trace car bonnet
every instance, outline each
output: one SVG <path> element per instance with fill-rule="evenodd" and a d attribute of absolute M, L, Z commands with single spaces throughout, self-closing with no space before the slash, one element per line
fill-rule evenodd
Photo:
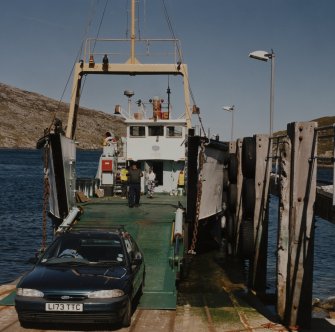
<path fill-rule="evenodd" d="M 35 267 L 32 271 L 22 278 L 18 286 L 19 287 L 43 290 L 49 289 L 54 290 L 69 289 L 78 291 L 83 290 L 111 289 L 118 288 L 123 289 L 129 279 L 126 267 L 117 265 L 113 266 L 94 267 L 88 266 L 46 266 L 40 265 Z"/>

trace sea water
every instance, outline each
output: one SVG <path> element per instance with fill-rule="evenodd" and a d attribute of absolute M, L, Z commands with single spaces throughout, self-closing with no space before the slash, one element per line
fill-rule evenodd
<path fill-rule="evenodd" d="M 0 150 L 0 234 L 1 238 L 0 245 L 0 284 L 11 282 L 33 267 L 28 261 L 41 248 L 43 235 L 42 230 L 43 196 L 43 154 L 41 150 L 7 150 Z M 324 298 L 335 295 L 334 275 L 335 271 L 335 251 L 332 246 L 335 236 L 335 225 L 320 218 L 316 218 L 315 241 L 315 251 L 313 283 L 313 297 Z M 278 198 L 271 195 L 270 206 L 268 272 L 268 289 L 275 289 L 276 242 L 278 209 Z M 101 151 L 77 151 L 77 176 L 86 178 L 95 177 Z M 319 171 L 323 181 L 332 181 L 332 169 Z M 47 244 L 52 240 L 52 233 L 51 224 L 48 219 L 47 230 Z"/>
<path fill-rule="evenodd" d="M 335 285 L 334 281 L 335 265 L 335 251 L 333 246 L 335 235 L 335 225 L 328 221 L 318 217 L 315 217 L 315 231 L 314 254 L 313 288 L 313 297 L 324 299 L 335 295 Z M 269 237 L 268 256 L 268 264 L 267 275 L 268 289 L 270 293 L 273 293 L 275 289 L 276 279 L 276 248 L 277 250 L 276 242 L 278 223 L 278 197 L 274 196 L 271 196 L 270 203 Z M 329 174 L 326 177 L 328 182 L 332 180 L 331 169 L 326 170 L 322 169 L 322 175 Z"/>
<path fill-rule="evenodd" d="M 34 256 L 42 246 L 43 231 L 43 195 L 44 191 L 43 180 L 44 175 L 43 170 L 43 154 L 42 150 L 24 150 L 0 149 L 0 156 L 0 243 L 0 284 L 10 282 L 14 280 L 32 267 L 28 260 Z M 95 177 L 98 165 L 99 157 L 102 151 L 77 151 L 77 177 Z M 52 230 L 49 218 L 47 221 L 47 244 L 52 240 Z"/>

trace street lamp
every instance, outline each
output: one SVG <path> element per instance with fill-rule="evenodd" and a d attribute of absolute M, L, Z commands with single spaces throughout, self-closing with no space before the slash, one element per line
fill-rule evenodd
<path fill-rule="evenodd" d="M 273 131 L 273 122 L 274 102 L 274 83 L 275 63 L 275 53 L 271 49 L 271 53 L 263 51 L 255 51 L 249 54 L 249 57 L 254 59 L 263 61 L 268 62 L 266 61 L 271 60 L 271 78 L 270 97 L 270 128 L 269 133 L 270 131 L 270 137 L 272 137 Z"/>
<path fill-rule="evenodd" d="M 233 141 L 234 137 L 234 116 L 235 106 L 233 105 L 231 106 L 224 106 L 223 109 L 224 110 L 228 112 L 231 112 L 232 116 L 231 133 L 231 141 Z"/>

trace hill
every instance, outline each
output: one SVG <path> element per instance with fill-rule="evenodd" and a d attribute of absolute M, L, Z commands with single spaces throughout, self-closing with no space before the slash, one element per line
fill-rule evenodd
<path fill-rule="evenodd" d="M 44 96 L 39 94 L 23 90 L 0 83 L 0 148 L 35 148 L 37 140 L 43 136 L 44 129 L 49 127 L 56 111 L 56 117 L 63 121 L 63 127 L 66 127 L 69 105 Z M 97 149 L 101 148 L 101 141 L 106 131 L 111 130 L 118 136 L 125 136 L 125 126 L 122 120 L 115 116 L 107 114 L 103 112 L 85 108 L 80 108 L 78 114 L 78 118 L 76 134 L 76 138 L 79 143 L 78 148 L 85 149 Z"/>
<path fill-rule="evenodd" d="M 49 127 L 56 111 L 56 115 L 66 126 L 69 105 L 65 103 L 60 103 L 55 100 L 36 93 L 26 91 L 0 83 L 0 148 L 35 148 L 38 139 L 43 136 L 44 129 Z M 111 130 L 118 136 L 125 136 L 125 125 L 121 119 L 115 116 L 96 110 L 84 108 L 79 108 L 76 136 L 76 138 L 79 143 L 78 147 L 82 149 L 97 149 L 101 148 L 101 142 L 105 132 Z M 324 156 L 331 156 L 333 149 L 333 144 L 331 138 L 319 140 L 318 149 L 318 154 Z M 311 120 L 318 122 L 318 126 L 325 126 L 335 124 L 335 116 L 329 116 Z M 286 133 L 286 131 L 279 131 L 273 135 L 280 135 Z"/>
<path fill-rule="evenodd" d="M 319 132 L 319 137 L 323 136 L 327 136 L 323 138 L 319 138 L 318 143 L 318 156 L 328 157 L 332 157 L 333 156 L 334 142 L 333 144 L 334 131 L 333 129 L 330 129 Z M 319 127 L 329 126 L 334 124 L 335 122 L 335 116 L 327 116 L 329 117 L 325 117 L 312 120 L 317 122 Z"/>
<path fill-rule="evenodd" d="M 326 129 L 328 130 L 323 130 L 319 132 L 319 136 L 317 148 L 317 155 L 320 157 L 331 157 L 333 154 L 333 141 L 332 137 L 334 137 L 334 133 L 333 129 Z M 313 121 L 317 122 L 318 127 L 323 127 L 332 126 L 335 122 L 335 116 L 326 116 L 328 117 L 323 117 L 314 119 L 309 121 Z M 274 133 L 274 136 L 277 136 L 286 135 L 286 130 L 282 130 Z"/>

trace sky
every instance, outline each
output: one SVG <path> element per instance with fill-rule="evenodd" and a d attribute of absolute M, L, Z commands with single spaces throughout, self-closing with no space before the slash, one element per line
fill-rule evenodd
<path fill-rule="evenodd" d="M 269 132 L 271 61 L 264 62 L 248 58 L 250 52 L 261 50 L 275 53 L 274 98 L 274 131 L 286 129 L 288 123 L 296 121 L 308 121 L 316 118 L 335 115 L 335 18 L 335 0 L 139 0 L 136 35 L 142 38 L 173 38 L 164 14 L 164 3 L 168 14 L 175 38 L 180 39 L 183 53 L 183 62 L 188 65 L 189 81 L 194 99 L 201 112 L 200 116 L 207 134 L 220 136 L 220 140 L 230 140 L 233 114 L 223 110 L 223 106 L 235 105 L 234 118 L 234 138 Z M 1 0 L 0 23 L 0 82 L 26 90 L 39 93 L 52 98 L 69 102 L 72 81 L 71 72 L 85 38 L 123 38 L 127 36 L 129 17 L 129 0 L 109 0 L 106 7 L 106 0 Z M 175 82 L 175 77 L 140 82 L 133 77 L 125 77 L 114 79 L 110 76 L 89 76 L 86 82 L 80 105 L 113 114 L 116 103 L 127 109 L 127 100 L 123 94 L 124 90 L 134 90 L 134 99 L 150 100 L 154 95 L 166 99 L 166 90 L 169 82 L 172 91 L 171 100 L 176 115 L 182 107 L 178 106 L 180 84 Z M 199 125 L 197 117 L 192 116 L 193 125 Z"/>

